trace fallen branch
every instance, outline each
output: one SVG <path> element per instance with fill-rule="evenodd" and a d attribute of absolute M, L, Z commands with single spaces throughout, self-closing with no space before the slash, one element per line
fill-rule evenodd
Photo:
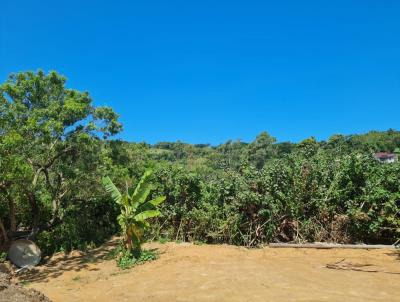
<path fill-rule="evenodd" d="M 400 272 L 391 272 L 375 269 L 364 269 L 362 268 L 368 267 L 372 267 L 375 265 L 369 264 L 360 264 L 348 262 L 343 262 L 346 260 L 344 259 L 332 264 L 327 264 L 325 267 L 329 269 L 353 271 L 361 272 L 374 273 L 398 274 L 400 274 Z"/>
<path fill-rule="evenodd" d="M 394 249 L 398 248 L 397 246 L 393 245 L 378 245 L 356 244 L 343 244 L 321 243 L 310 243 L 302 244 L 280 243 L 271 243 L 270 242 L 269 247 L 274 248 L 304 248 L 327 249 Z"/>

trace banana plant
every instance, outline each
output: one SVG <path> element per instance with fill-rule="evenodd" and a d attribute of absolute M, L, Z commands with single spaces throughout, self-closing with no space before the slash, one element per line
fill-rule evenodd
<path fill-rule="evenodd" d="M 151 170 L 147 170 L 142 177 L 132 194 L 127 184 L 126 186 L 125 193 L 121 193 L 109 177 L 102 178 L 106 190 L 120 207 L 121 212 L 118 218 L 118 222 L 124 234 L 124 238 L 125 246 L 127 250 L 136 254 L 141 252 L 141 246 L 144 241 L 143 236 L 144 232 L 150 225 L 148 219 L 159 216 L 160 212 L 156 207 L 166 200 L 164 195 L 151 200 L 147 201 L 149 195 L 153 187 L 150 178 L 152 172 Z"/>

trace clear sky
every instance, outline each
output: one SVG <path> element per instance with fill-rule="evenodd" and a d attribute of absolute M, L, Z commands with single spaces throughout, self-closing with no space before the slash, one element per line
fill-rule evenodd
<path fill-rule="evenodd" d="M 180 140 L 193 143 L 222 143 L 229 139 L 251 140 L 264 129 L 281 141 L 298 141 L 313 135 L 323 140 L 336 133 L 349 134 L 400 127 L 400 1 L 371 0 L 347 1 L 233 1 L 203 0 L 169 1 L 95 1 L 1 0 L 0 17 L 0 82 L 4 81 L 10 72 L 41 69 L 57 71 L 68 77 L 68 87 L 89 91 L 97 105 L 109 105 L 119 113 L 125 129 L 121 136 L 125 140 L 150 142 Z"/>

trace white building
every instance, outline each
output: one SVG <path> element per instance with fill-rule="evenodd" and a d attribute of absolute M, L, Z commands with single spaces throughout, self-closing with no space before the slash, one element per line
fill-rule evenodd
<path fill-rule="evenodd" d="M 383 152 L 379 152 L 374 154 L 375 159 L 382 163 L 392 163 L 397 161 L 398 159 L 397 155 L 393 153 Z"/>

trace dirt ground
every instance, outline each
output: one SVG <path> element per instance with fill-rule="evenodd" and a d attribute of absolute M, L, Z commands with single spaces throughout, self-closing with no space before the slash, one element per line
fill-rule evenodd
<path fill-rule="evenodd" d="M 11 277 L 11 272 L 8 266 L 4 264 L 0 263 L 0 302 L 52 302 L 41 293 L 33 289 L 26 289 L 19 285 L 12 282 Z"/>
<path fill-rule="evenodd" d="M 27 286 L 41 291 L 55 302 L 82 301 L 155 301 L 164 302 L 203 301 L 228 302 L 243 301 L 343 301 L 400 301 L 400 254 L 394 250 L 354 250 L 332 249 L 327 250 L 307 249 L 250 249 L 221 245 L 197 245 L 169 243 L 165 244 L 153 243 L 146 246 L 158 250 L 161 256 L 158 260 L 123 271 L 117 268 L 115 261 L 109 258 L 109 252 L 116 244 L 115 240 L 87 254 L 74 252 L 67 256 L 57 255 L 44 265 L 19 278 Z"/>

